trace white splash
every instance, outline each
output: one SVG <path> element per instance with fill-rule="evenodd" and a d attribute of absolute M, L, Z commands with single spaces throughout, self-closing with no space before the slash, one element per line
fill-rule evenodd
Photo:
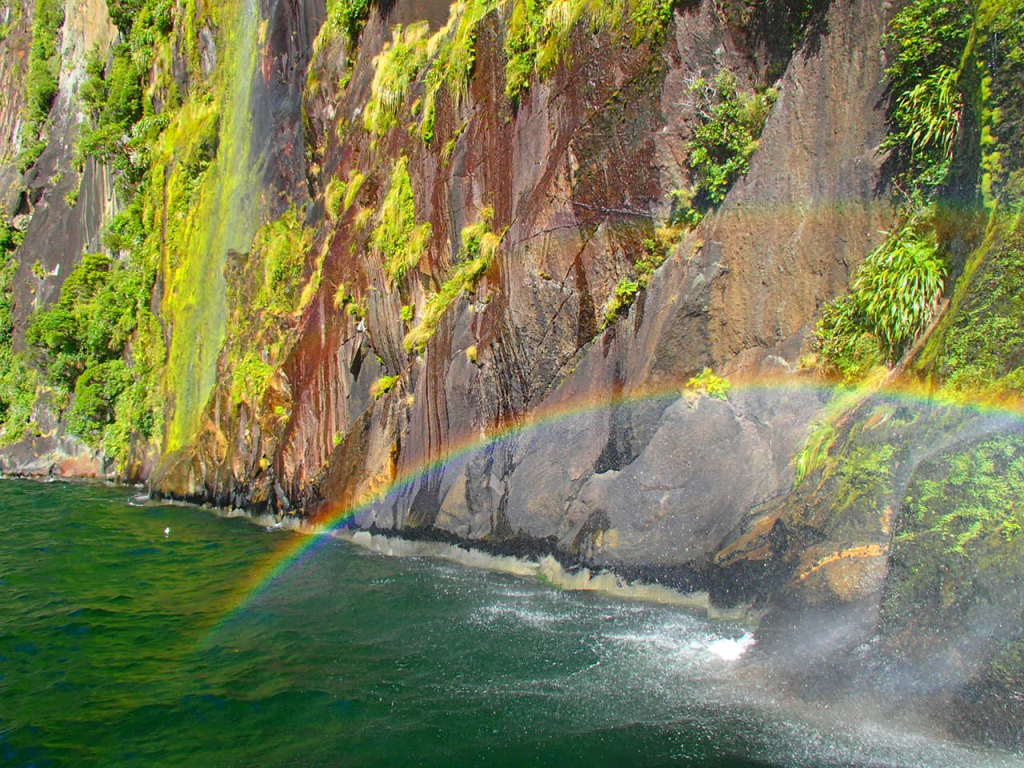
<path fill-rule="evenodd" d="M 754 637 L 751 633 L 747 633 L 739 638 L 734 639 L 726 638 L 720 638 L 709 643 L 706 648 L 709 653 L 724 661 L 736 661 L 743 657 L 747 652 L 756 642 Z"/>

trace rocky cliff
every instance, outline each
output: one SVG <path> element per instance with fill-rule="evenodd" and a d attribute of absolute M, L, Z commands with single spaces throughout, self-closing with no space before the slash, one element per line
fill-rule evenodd
<path fill-rule="evenodd" d="M 5 4 L 0 60 L 6 305 L 0 307 L 3 470 L 13 473 L 109 476 L 147 483 L 155 494 L 528 555 L 553 554 L 569 567 L 602 568 L 696 592 L 761 617 L 761 647 L 781 660 L 819 658 L 790 670 L 806 684 L 894 669 L 890 679 L 928 681 L 901 689 L 973 734 L 1013 744 L 1021 705 L 1019 442 L 1021 118 L 1020 3 L 1012 0 L 882 2 L 825 0 L 423 0 L 239 0 L 215 6 L 198 0 L 41 0 Z"/>

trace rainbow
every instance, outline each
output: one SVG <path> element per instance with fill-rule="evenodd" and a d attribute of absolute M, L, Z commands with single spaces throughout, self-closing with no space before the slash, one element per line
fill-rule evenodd
<path fill-rule="evenodd" d="M 662 400 L 672 402 L 688 395 L 685 388 L 677 384 L 656 389 L 616 394 L 591 395 L 567 402 L 556 402 L 542 407 L 515 421 L 454 443 L 445 450 L 400 473 L 384 488 L 369 492 L 351 504 L 325 505 L 315 518 L 305 521 L 299 529 L 304 535 L 291 539 L 245 580 L 217 626 L 222 624 L 249 604 L 282 574 L 315 551 L 333 532 L 358 526 L 360 519 L 375 506 L 386 502 L 414 486 L 417 481 L 437 470 L 453 465 L 478 451 L 525 433 L 574 417 L 613 407 Z M 971 397 L 943 395 L 920 383 L 879 382 L 855 389 L 791 376 L 781 377 L 764 377 L 732 383 L 731 393 L 765 390 L 783 392 L 812 391 L 830 395 L 843 411 L 870 396 L 881 396 L 909 404 L 968 409 L 981 415 L 992 414 L 1008 415 L 1017 420 L 1024 420 L 1024 399 L 1016 397 Z"/>

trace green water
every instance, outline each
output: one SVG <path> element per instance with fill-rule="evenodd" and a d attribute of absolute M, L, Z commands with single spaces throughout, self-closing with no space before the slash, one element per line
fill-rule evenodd
<path fill-rule="evenodd" d="M 786 702 L 741 663 L 724 659 L 741 646 L 742 628 L 708 621 L 673 608 L 563 592 L 532 581 L 429 559 L 387 558 L 328 538 L 245 607 L 225 617 L 225 610 L 274 554 L 297 536 L 179 506 L 130 507 L 128 491 L 94 486 L 1 482 L 0 487 L 0 764 L 99 766 L 516 766 L 958 766 L 1019 764 L 1011 758 L 979 753 L 895 728 L 817 716 L 814 707 Z"/>

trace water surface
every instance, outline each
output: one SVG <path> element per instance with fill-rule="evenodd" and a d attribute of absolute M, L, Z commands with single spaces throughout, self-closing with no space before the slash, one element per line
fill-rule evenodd
<path fill-rule="evenodd" d="M 747 630 L 670 607 L 556 590 L 538 582 L 429 559 L 386 557 L 331 539 L 236 612 L 239 596 L 297 534 L 215 517 L 205 510 L 173 506 L 130 507 L 128 491 L 96 486 L 0 482 L 0 764 L 100 766 L 588 766 L 949 766 L 1020 765 L 1011 757 L 977 752 L 921 732 L 835 717 L 818 707 L 786 700 L 740 659 Z"/>

